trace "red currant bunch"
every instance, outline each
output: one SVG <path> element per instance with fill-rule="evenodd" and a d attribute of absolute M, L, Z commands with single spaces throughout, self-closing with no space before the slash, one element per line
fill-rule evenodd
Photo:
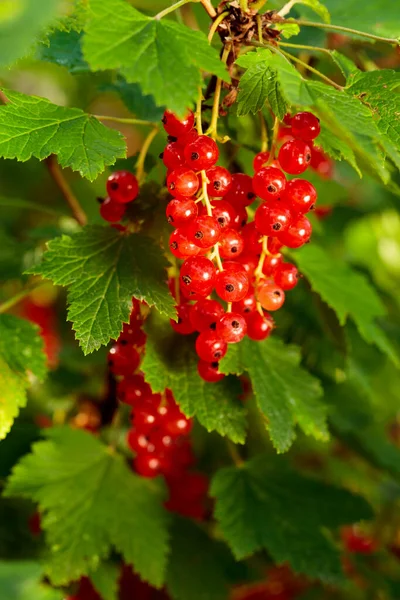
<path fill-rule="evenodd" d="M 106 186 L 108 196 L 104 199 L 101 199 L 100 214 L 105 221 L 112 223 L 117 223 L 122 219 L 125 213 L 127 204 L 135 200 L 139 192 L 139 185 L 135 175 L 128 171 L 123 170 L 113 172 L 108 178 Z"/>

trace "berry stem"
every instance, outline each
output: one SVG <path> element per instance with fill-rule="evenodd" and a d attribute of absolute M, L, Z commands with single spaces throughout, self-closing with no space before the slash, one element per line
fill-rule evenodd
<path fill-rule="evenodd" d="M 266 125 L 265 120 L 263 116 L 262 111 L 259 111 L 258 116 L 259 114 L 260 128 L 261 150 L 261 152 L 266 152 L 268 148 L 268 131 Z"/>
<path fill-rule="evenodd" d="M 239 0 L 240 7 L 243 12 L 248 12 L 248 0 Z"/>
<path fill-rule="evenodd" d="M 295 23 L 301 26 L 305 26 L 314 27 L 336 31 L 339 31 L 345 33 L 349 33 L 370 39 L 387 43 L 398 46 L 399 44 L 399 40 L 393 38 L 389 38 L 375 35 L 350 28 L 345 27 L 326 23 L 312 22 L 304 20 L 290 18 L 285 22 L 291 23 Z"/>
<path fill-rule="evenodd" d="M 28 286 L 7 300 L 6 300 L 0 304 L 0 315 L 6 312 L 12 308 L 16 305 L 22 300 L 33 292 L 49 284 L 46 282 L 42 282 L 38 284 L 32 284 Z"/>
<path fill-rule="evenodd" d="M 212 216 L 212 206 L 208 194 L 207 187 L 208 181 L 207 176 L 205 170 L 201 171 L 202 185 L 202 192 L 204 204 L 206 206 L 207 214 L 208 216 Z M 215 260 L 217 264 L 219 270 L 222 271 L 223 267 L 219 252 L 218 243 L 213 248 L 212 256 Z"/>
<path fill-rule="evenodd" d="M 258 39 L 261 44 L 263 41 L 262 24 L 262 20 L 260 15 L 258 13 L 256 17 L 257 27 Z"/>
<path fill-rule="evenodd" d="M 270 165 L 273 161 L 275 158 L 275 156 L 277 141 L 279 129 L 279 120 L 276 116 L 275 118 L 273 128 L 271 146 L 269 158 L 267 162 L 266 166 L 270 166 Z"/>
<path fill-rule="evenodd" d="M 227 305 L 226 313 L 227 312 L 231 312 L 232 310 L 232 302 L 228 302 Z"/>
<path fill-rule="evenodd" d="M 91 115 L 98 120 L 102 121 L 106 121 L 125 124 L 150 126 L 154 127 L 155 123 L 151 121 L 132 118 L 125 118 L 112 116 L 102 115 Z"/>
<path fill-rule="evenodd" d="M 203 97 L 201 87 L 199 89 L 199 94 L 196 107 L 196 126 L 197 132 L 200 136 L 201 135 L 203 134 L 202 121 L 202 103 Z"/>
<path fill-rule="evenodd" d="M 156 14 L 153 18 L 156 20 L 159 20 L 170 13 L 178 9 L 184 5 L 189 3 L 190 2 L 198 2 L 201 0 L 179 0 L 179 1 Z"/>
<path fill-rule="evenodd" d="M 277 14 L 281 17 L 283 17 L 287 15 L 293 7 L 295 4 L 299 2 L 299 0 L 289 0 L 289 2 L 287 2 Z"/>
<path fill-rule="evenodd" d="M 217 126 L 219 115 L 219 106 L 222 84 L 222 80 L 218 77 L 216 84 L 214 95 L 213 105 L 210 125 L 206 133 L 215 139 L 217 136 Z M 225 65 L 231 49 L 231 45 L 227 44 L 224 48 L 222 55 L 221 60 Z"/>
<path fill-rule="evenodd" d="M 50 174 L 69 206 L 74 217 L 81 226 L 85 226 L 87 223 L 87 217 L 78 200 L 63 175 L 62 171 L 57 162 L 55 155 L 51 155 L 44 160 Z"/>
<path fill-rule="evenodd" d="M 158 132 L 158 127 L 154 127 L 147 136 L 140 151 L 137 162 L 136 167 L 136 176 L 139 184 L 142 182 L 145 175 L 144 169 L 144 165 L 147 154 L 150 147 L 154 139 Z"/>
<path fill-rule="evenodd" d="M 296 44 L 287 42 L 283 42 L 279 41 L 279 46 L 287 47 L 292 48 L 308 50 L 314 52 L 319 51 L 317 52 L 322 52 L 330 56 L 332 56 L 332 51 L 326 48 L 324 48 L 313 46 L 300 44 Z"/>
<path fill-rule="evenodd" d="M 228 450 L 234 464 L 238 467 L 242 467 L 244 463 L 243 459 L 242 459 L 236 446 L 233 442 L 227 439 L 226 441 Z"/>
<path fill-rule="evenodd" d="M 208 41 L 210 44 L 216 31 L 221 22 L 225 19 L 225 17 L 229 15 L 229 11 L 224 11 L 215 19 L 210 29 L 208 36 Z"/>
<path fill-rule="evenodd" d="M 210 18 L 214 19 L 217 15 L 217 13 L 215 9 L 212 5 L 210 1 L 211 0 L 200 0 L 200 2 L 210 17 Z"/>
<path fill-rule="evenodd" d="M 265 257 L 270 254 L 267 246 L 268 238 L 267 236 L 263 236 L 262 241 L 262 251 L 259 258 L 258 264 L 254 272 L 254 275 L 256 282 L 255 288 L 257 289 L 258 285 L 260 279 L 263 274 L 263 268 Z"/>

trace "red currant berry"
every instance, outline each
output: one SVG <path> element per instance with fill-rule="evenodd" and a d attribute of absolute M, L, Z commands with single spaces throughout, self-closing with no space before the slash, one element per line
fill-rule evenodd
<path fill-rule="evenodd" d="M 279 238 L 282 243 L 286 246 L 290 248 L 297 248 L 308 242 L 311 236 L 312 232 L 312 227 L 310 222 L 305 216 L 300 216 L 292 222 L 288 229 L 281 234 L 279 234 Z"/>
<path fill-rule="evenodd" d="M 283 263 L 279 265 L 274 274 L 274 280 L 277 286 L 286 291 L 293 289 L 298 283 L 298 270 L 295 265 L 288 263 Z"/>
<path fill-rule="evenodd" d="M 245 269 L 250 278 L 254 272 L 257 267 L 259 260 L 259 255 L 252 253 L 243 253 L 237 258 L 236 262 L 240 263 Z"/>
<path fill-rule="evenodd" d="M 186 258 L 190 256 L 195 256 L 200 253 L 200 248 L 187 238 L 187 233 L 186 228 L 180 227 L 173 231 L 170 237 L 169 242 L 169 246 L 172 254 L 176 257 L 180 259 Z"/>
<path fill-rule="evenodd" d="M 257 306 L 256 303 L 256 299 L 254 293 L 250 291 L 241 301 L 232 303 L 232 311 L 237 313 L 247 318 L 252 312 L 256 311 Z"/>
<path fill-rule="evenodd" d="M 268 277 L 273 275 L 276 271 L 282 262 L 282 254 L 276 254 L 274 255 L 270 254 L 265 256 L 262 271 L 264 275 Z"/>
<path fill-rule="evenodd" d="M 124 204 L 119 203 L 113 200 L 109 196 L 100 204 L 100 214 L 102 218 L 108 222 L 114 223 L 122 219 L 125 213 L 126 208 Z"/>
<path fill-rule="evenodd" d="M 192 130 L 185 134 L 181 135 L 178 136 L 177 143 L 183 148 L 188 144 L 196 140 L 199 136 L 199 135 L 196 130 L 197 129 L 192 129 Z"/>
<path fill-rule="evenodd" d="M 254 172 L 256 173 L 261 169 L 267 165 L 265 164 L 269 161 L 270 153 L 267 151 L 263 151 L 259 153 L 254 157 L 253 164 Z"/>
<path fill-rule="evenodd" d="M 142 433 L 146 434 L 150 432 L 158 423 L 160 416 L 157 409 L 153 402 L 144 401 L 138 406 L 134 408 L 132 422 L 135 428 Z"/>
<path fill-rule="evenodd" d="M 194 125 L 194 115 L 191 110 L 186 114 L 184 118 L 180 119 L 175 115 L 172 111 L 166 110 L 163 115 L 162 122 L 165 130 L 168 134 L 172 136 L 177 137 L 184 135 L 190 132 Z"/>
<path fill-rule="evenodd" d="M 145 382 L 143 375 L 132 375 L 124 378 L 117 386 L 117 393 L 118 397 L 121 401 L 134 407 L 142 402 L 147 398 L 151 397 L 152 393 L 151 389 L 148 383 Z"/>
<path fill-rule="evenodd" d="M 224 357 L 227 351 L 227 343 L 213 332 L 203 332 L 198 335 L 196 342 L 196 352 L 200 359 L 210 363 L 218 361 Z"/>
<path fill-rule="evenodd" d="M 301 179 L 293 179 L 287 183 L 283 198 L 286 205 L 290 210 L 296 213 L 304 214 L 313 209 L 317 199 L 317 193 L 315 188 L 309 181 Z"/>
<path fill-rule="evenodd" d="M 252 182 L 252 178 L 246 174 L 240 173 L 234 173 L 232 176 L 232 182 L 231 187 L 225 199 L 229 202 L 235 206 L 239 206 L 244 207 L 249 206 L 255 199 L 256 195 L 253 190 Z"/>
<path fill-rule="evenodd" d="M 217 361 L 210 363 L 199 359 L 197 367 L 199 376 L 205 381 L 211 383 L 215 383 L 223 379 L 225 376 L 224 374 L 219 372 L 219 364 Z"/>
<path fill-rule="evenodd" d="M 163 423 L 163 427 L 166 433 L 168 433 L 171 437 L 175 438 L 179 436 L 185 436 L 189 434 L 192 428 L 193 424 L 192 420 L 188 418 L 177 407 L 169 411 L 164 419 Z"/>
<path fill-rule="evenodd" d="M 164 150 L 160 156 L 162 158 L 163 162 L 167 169 L 172 170 L 181 167 L 185 166 L 185 161 L 183 153 L 183 148 L 176 142 L 171 142 L 166 145 Z"/>
<path fill-rule="evenodd" d="M 267 338 L 271 333 L 273 329 L 273 322 L 271 318 L 266 315 L 262 316 L 258 311 L 254 311 L 246 318 L 247 322 L 247 334 L 249 338 L 255 341 L 261 341 Z"/>
<path fill-rule="evenodd" d="M 311 150 L 308 144 L 301 140 L 291 140 L 284 143 L 279 152 L 279 162 L 283 170 L 287 173 L 295 175 L 303 173 L 309 165 L 311 160 Z"/>
<path fill-rule="evenodd" d="M 216 329 L 216 324 L 220 317 L 224 314 L 224 310 L 220 303 L 214 300 L 202 299 L 191 307 L 190 316 L 191 324 L 196 331 L 202 332 Z"/>
<path fill-rule="evenodd" d="M 140 356 L 136 349 L 132 346 L 116 343 L 110 350 L 108 354 L 108 365 L 111 372 L 115 375 L 122 376 L 129 375 L 137 369 L 140 363 Z"/>
<path fill-rule="evenodd" d="M 167 185 L 168 189 L 173 196 L 177 198 L 187 198 L 192 196 L 197 192 L 199 185 L 198 177 L 194 171 L 185 167 L 179 167 L 170 173 L 167 178 Z"/>
<path fill-rule="evenodd" d="M 137 473 L 142 477 L 151 478 L 155 477 L 161 473 L 163 469 L 163 463 L 160 457 L 153 453 L 149 453 L 141 453 L 136 456 L 134 460 L 134 468 Z"/>
<path fill-rule="evenodd" d="M 281 241 L 276 237 L 269 237 L 267 243 L 267 247 L 268 251 L 272 254 L 277 254 L 281 249 L 283 245 Z"/>
<path fill-rule="evenodd" d="M 236 205 L 235 206 L 236 213 L 234 221 L 231 226 L 235 229 L 240 230 L 247 224 L 248 216 L 246 208 L 247 207 Z"/>
<path fill-rule="evenodd" d="M 232 312 L 226 312 L 217 323 L 216 332 L 222 339 L 228 343 L 236 343 L 241 341 L 247 333 L 247 326 L 245 318 L 241 314 Z"/>
<path fill-rule="evenodd" d="M 213 216 L 217 221 L 220 228 L 222 229 L 230 227 L 234 227 L 235 219 L 237 215 L 237 211 L 231 204 L 224 200 L 219 200 L 217 201 L 213 201 L 213 207 L 212 212 Z M 202 211 L 206 212 L 206 209 L 203 205 Z"/>
<path fill-rule="evenodd" d="M 128 171 L 116 171 L 109 176 L 106 186 L 108 194 L 113 201 L 124 204 L 132 201 L 137 197 L 139 190 L 138 182 L 135 176 Z"/>
<path fill-rule="evenodd" d="M 186 164 L 192 169 L 196 171 L 207 170 L 215 164 L 219 156 L 219 152 L 217 144 L 213 139 L 203 135 L 199 135 L 196 139 L 185 146 L 184 153 Z"/>
<path fill-rule="evenodd" d="M 188 335 L 194 332 L 195 330 L 191 323 L 190 318 L 191 307 L 187 304 L 180 304 L 177 308 L 178 318 L 177 322 L 171 319 L 170 323 L 174 331 L 183 335 Z"/>
<path fill-rule="evenodd" d="M 161 428 L 156 428 L 149 433 L 148 437 L 149 441 L 149 445 L 151 445 L 156 453 L 164 453 L 167 451 L 172 449 L 174 442 L 173 438 Z"/>
<path fill-rule="evenodd" d="M 262 235 L 273 236 L 280 232 L 287 230 L 292 220 L 292 216 L 290 210 L 284 207 L 282 203 L 278 202 L 265 202 L 259 206 L 255 214 L 255 224 L 257 229 Z"/>
<path fill-rule="evenodd" d="M 215 288 L 218 295 L 227 302 L 237 302 L 246 296 L 249 288 L 249 277 L 244 267 L 239 263 L 228 261 L 224 263 L 224 269 L 217 274 L 215 282 Z"/>
<path fill-rule="evenodd" d="M 278 310 L 283 304 L 285 300 L 285 295 L 284 291 L 280 288 L 273 282 L 266 282 L 261 284 L 257 292 L 257 298 L 261 305 L 265 310 L 272 311 Z"/>
<path fill-rule="evenodd" d="M 228 192 L 232 184 L 232 177 L 229 171 L 223 167 L 219 166 L 215 166 L 206 171 L 206 175 L 209 182 L 207 185 L 207 191 L 209 196 L 214 197 L 221 197 L 225 196 Z"/>
<path fill-rule="evenodd" d="M 282 170 L 275 167 L 265 167 L 256 172 L 253 178 L 253 186 L 254 192 L 264 200 L 270 200 L 279 199 L 286 186 L 286 178 Z"/>
<path fill-rule="evenodd" d="M 187 230 L 188 239 L 201 248 L 209 248 L 217 243 L 221 235 L 221 229 L 218 224 L 218 221 L 212 216 L 204 215 L 196 218 L 188 225 Z"/>
<path fill-rule="evenodd" d="M 253 222 L 246 224 L 243 228 L 241 232 L 244 244 L 245 251 L 256 254 L 261 254 L 262 250 L 262 242 L 261 235 L 256 226 L 254 220 Z"/>
<path fill-rule="evenodd" d="M 242 238 L 241 234 L 234 229 L 225 229 L 222 233 L 219 240 L 219 250 L 221 258 L 228 259 L 233 259 L 237 257 L 242 253 L 244 246 L 244 242 Z"/>
<path fill-rule="evenodd" d="M 181 226 L 187 224 L 197 217 L 198 211 L 198 206 L 193 200 L 189 199 L 182 200 L 172 199 L 168 204 L 166 210 L 166 214 L 168 222 L 175 227 Z"/>
<path fill-rule="evenodd" d="M 301 112 L 294 115 L 291 120 L 291 128 L 293 136 L 307 142 L 314 140 L 320 133 L 320 121 L 316 116 L 309 112 Z"/>
<path fill-rule="evenodd" d="M 149 438 L 144 434 L 136 429 L 129 429 L 126 440 L 128 446 L 134 453 L 152 452 L 156 449 L 153 444 L 149 443 Z"/>
<path fill-rule="evenodd" d="M 123 325 L 123 329 L 118 339 L 118 344 L 123 345 L 130 344 L 139 347 L 145 346 L 147 336 L 141 327 L 142 322 L 138 318 L 135 323 L 133 320 L 132 323 L 126 323 Z"/>
<path fill-rule="evenodd" d="M 324 154 L 322 150 L 318 148 L 314 147 L 312 149 L 311 166 L 321 177 L 326 178 L 331 178 L 333 175 L 334 163 L 331 158 Z"/>
<path fill-rule="evenodd" d="M 183 287 L 196 294 L 203 296 L 208 296 L 214 288 L 215 278 L 215 268 L 212 262 L 208 258 L 200 256 L 197 256 L 186 259 L 181 268 L 180 275 L 180 280 Z"/>

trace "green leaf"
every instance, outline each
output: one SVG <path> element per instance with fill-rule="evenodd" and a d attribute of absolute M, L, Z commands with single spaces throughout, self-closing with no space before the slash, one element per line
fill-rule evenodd
<path fill-rule="evenodd" d="M 46 359 L 43 349 L 43 342 L 37 327 L 29 322 L 11 315 L 0 314 L 0 387 L 2 394 L 0 401 L 0 439 L 4 438 L 10 430 L 15 418 L 18 416 L 20 408 L 25 406 L 27 401 L 26 392 L 29 385 L 28 374 L 32 374 L 42 382 L 47 372 Z"/>
<path fill-rule="evenodd" d="M 346 2 L 338 0 L 324 0 L 324 3 L 330 12 L 332 21 L 335 25 L 339 25 L 379 35 L 399 38 L 398 15 L 398 8 L 396 4 L 393 0 L 372 0 L 362 5 L 362 10 L 360 10 L 360 4 L 359 0 L 346 0 Z M 352 36 L 351 32 L 345 34 Z M 365 43 L 365 38 L 358 38 L 363 40 Z"/>
<path fill-rule="evenodd" d="M 300 32 L 300 26 L 295 23 L 291 23 L 287 22 L 289 23 L 283 23 L 275 24 L 275 28 L 280 32 L 285 39 L 288 39 L 299 34 Z"/>
<path fill-rule="evenodd" d="M 47 25 L 54 19 L 61 6 L 60 0 L 40 0 L 39 4 L 36 0 L 27 0 L 23 1 L 11 0 L 6 0 L 1 3 L 0 12 L 0 66 L 4 67 L 11 64 L 28 53 L 42 30 Z"/>
<path fill-rule="evenodd" d="M 147 303 L 171 318 L 175 317 L 174 302 L 166 284 L 166 269 L 168 265 L 159 248 L 151 239 L 139 234 L 127 235 L 110 227 L 88 226 L 71 236 L 64 235 L 51 241 L 41 263 L 33 268 L 30 272 L 52 280 L 55 285 L 67 286 L 69 307 L 68 319 L 72 321 L 76 336 L 85 354 L 92 352 L 112 339 L 117 339 L 124 322 L 128 322 L 132 306 L 132 296 Z"/>
<path fill-rule="evenodd" d="M 0 107 L 0 157 L 25 161 L 33 156 L 41 160 L 52 154 L 56 154 L 61 167 L 70 167 L 92 181 L 104 170 L 105 166 L 114 164 L 116 159 L 125 157 L 126 153 L 125 141 L 120 133 L 106 127 L 93 117 L 76 108 L 68 108 L 55 105 L 45 99 L 34 96 L 29 96 L 10 90 L 3 90 L 10 102 Z"/>
<path fill-rule="evenodd" d="M 121 77 L 114 82 L 103 87 L 107 90 L 114 91 L 119 94 L 122 100 L 126 106 L 137 118 L 157 122 L 161 120 L 164 111 L 164 107 L 157 107 L 152 95 L 143 95 L 143 94 L 139 85 L 134 83 L 128 83 Z"/>
<path fill-rule="evenodd" d="M 294 4 L 299 4 L 307 6 L 313 10 L 317 14 L 318 14 L 325 23 L 331 23 L 331 17 L 328 9 L 318 0 L 295 0 Z"/>
<path fill-rule="evenodd" d="M 114 563 L 108 562 L 102 562 L 96 570 L 89 573 L 90 580 L 93 586 L 100 596 L 102 600 L 118 600 L 119 582 L 120 574 L 120 566 Z"/>
<path fill-rule="evenodd" d="M 293 253 L 293 258 L 297 263 L 301 272 L 307 277 L 313 290 L 319 294 L 322 298 L 336 313 L 340 323 L 343 327 L 349 317 L 354 321 L 361 336 L 369 343 L 374 343 L 398 365 L 399 359 L 394 349 L 381 328 L 376 324 L 376 318 L 384 316 L 386 312 L 385 308 L 377 293 L 364 276 L 354 270 L 341 260 L 331 258 L 324 250 L 314 243 Z"/>
<path fill-rule="evenodd" d="M 245 409 L 238 397 L 241 392 L 240 384 L 237 379 L 228 377 L 217 383 L 212 384 L 204 382 L 197 373 L 197 364 L 198 358 L 194 351 L 194 342 L 191 337 L 186 341 L 172 331 L 168 322 L 161 323 L 155 318 L 147 322 L 146 331 L 148 335 L 145 354 L 141 367 L 154 392 L 161 392 L 168 388 L 173 391 L 175 399 L 186 416 L 190 417 L 196 416 L 200 423 L 209 431 L 217 431 L 220 435 L 228 437 L 237 443 L 244 443 L 246 424 Z"/>
<path fill-rule="evenodd" d="M 0 561 L 0 586 L 3 600 L 62 600 L 65 596 L 63 592 L 52 588 L 41 581 L 43 577 L 43 568 L 39 563 L 31 561 Z"/>
<path fill-rule="evenodd" d="M 157 104 L 161 106 L 166 105 L 171 109 L 181 114 L 197 100 L 198 89 L 202 84 L 200 69 L 210 72 L 228 81 L 227 72 L 215 49 L 209 45 L 206 36 L 202 33 L 170 20 L 158 20 L 144 15 L 122 0 L 90 0 L 90 16 L 84 40 L 84 56 L 93 70 L 118 69 L 129 83 L 139 83 L 144 93 L 153 95 Z M 185 85 L 176 85 L 176 73 Z"/>
<path fill-rule="evenodd" d="M 211 493 L 216 499 L 215 515 L 221 527 L 224 536 L 237 559 L 242 559 L 264 548 L 278 564 L 287 560 L 295 571 L 330 582 L 338 581 L 342 576 L 339 552 L 326 534 L 325 529 L 333 530 L 344 524 L 371 518 L 371 510 L 365 501 L 345 490 L 330 486 L 316 480 L 306 478 L 288 469 L 283 459 L 271 461 L 271 455 L 260 455 L 238 467 L 224 468 L 217 472 L 212 482 Z"/>
<path fill-rule="evenodd" d="M 273 443 L 278 452 L 283 452 L 289 449 L 295 438 L 295 427 L 297 423 L 307 435 L 313 435 L 316 439 L 324 440 L 328 438 L 326 423 L 326 406 L 320 400 L 322 392 L 319 382 L 299 365 L 301 357 L 299 349 L 292 345 L 288 346 L 276 338 L 271 338 L 262 342 L 255 342 L 246 338 L 239 344 L 231 345 L 226 356 L 220 363 L 220 370 L 225 373 L 235 373 L 240 374 L 246 371 L 250 377 L 258 406 L 265 418 L 265 422 Z"/>
<path fill-rule="evenodd" d="M 53 63 L 66 68 L 69 72 L 73 74 L 89 72 L 89 67 L 83 57 L 81 45 L 81 34 L 75 30 L 67 31 L 55 30 L 49 37 L 46 45 L 42 44 L 37 53 L 39 59 L 44 61 Z"/>
<path fill-rule="evenodd" d="M 358 67 L 357 67 L 353 61 L 346 56 L 340 53 L 336 49 L 330 52 L 331 57 L 341 70 L 343 75 L 347 79 L 351 75 L 359 71 Z"/>
<path fill-rule="evenodd" d="M 83 431 L 63 427 L 46 430 L 47 440 L 34 443 L 32 453 L 24 457 L 14 469 L 8 480 L 5 492 L 6 496 L 21 496 L 29 498 L 38 503 L 42 518 L 41 525 L 46 533 L 50 554 L 44 570 L 55 585 L 62 585 L 89 573 L 98 566 L 100 560 L 107 557 L 112 547 L 122 554 L 125 562 L 132 564 L 141 577 L 157 587 L 162 585 L 166 563 L 168 515 L 162 505 L 163 496 L 156 482 L 136 476 L 128 467 L 122 457 L 117 455 L 92 435 Z"/>

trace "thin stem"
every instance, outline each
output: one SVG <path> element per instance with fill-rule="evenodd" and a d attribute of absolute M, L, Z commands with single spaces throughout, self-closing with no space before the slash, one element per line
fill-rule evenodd
<path fill-rule="evenodd" d="M 222 80 L 218 77 L 216 84 L 214 95 L 213 105 L 210 125 L 206 133 L 210 135 L 214 138 L 218 137 L 217 136 L 217 126 L 219 115 L 219 107 L 222 85 Z M 224 48 L 222 55 L 221 60 L 225 65 L 231 49 L 231 45 L 227 44 Z"/>
<path fill-rule="evenodd" d="M 224 11 L 215 19 L 210 29 L 210 31 L 208 35 L 208 41 L 210 44 L 216 31 L 221 22 L 225 19 L 225 17 L 229 15 L 229 11 Z"/>
<path fill-rule="evenodd" d="M 199 93 L 197 102 L 196 107 L 196 124 L 197 132 L 200 136 L 201 135 L 203 134 L 202 121 L 202 109 L 201 111 L 203 97 L 201 87 L 199 89 Z"/>
<path fill-rule="evenodd" d="M 217 15 L 217 13 L 215 9 L 212 5 L 210 1 L 211 0 L 200 0 L 200 2 L 210 17 L 210 18 L 214 19 Z"/>
<path fill-rule="evenodd" d="M 34 291 L 48 284 L 42 282 L 38 284 L 33 284 L 28 286 L 7 300 L 0 304 L 0 314 L 5 313 L 16 305 L 27 296 L 28 296 Z"/>
<path fill-rule="evenodd" d="M 264 262 L 265 258 L 269 253 L 267 246 L 268 237 L 267 236 L 263 236 L 262 241 L 262 250 L 261 254 L 259 258 L 258 264 L 254 272 L 254 276 L 256 281 L 255 288 L 257 290 L 260 278 L 261 278 L 263 274 L 263 270 Z"/>
<path fill-rule="evenodd" d="M 208 216 L 212 216 L 212 206 L 208 195 L 207 186 L 209 182 L 207 178 L 206 172 L 201 170 L 202 188 L 202 192 L 204 204 L 206 208 Z M 212 256 L 216 261 L 219 270 L 222 271 L 223 267 L 219 252 L 218 243 L 213 248 Z"/>
<path fill-rule="evenodd" d="M 287 2 L 277 14 L 282 17 L 289 13 L 292 8 L 298 1 L 299 0 L 289 0 L 289 2 Z"/>
<path fill-rule="evenodd" d="M 45 162 L 50 174 L 69 206 L 74 217 L 79 224 L 83 226 L 87 224 L 87 217 L 79 202 L 65 178 L 57 162 L 55 155 L 51 155 L 43 161 Z"/>
<path fill-rule="evenodd" d="M 163 18 L 163 17 L 176 10 L 182 6 L 190 2 L 197 2 L 200 0 L 180 0 L 171 6 L 161 11 L 153 17 L 155 20 L 159 20 Z"/>
<path fill-rule="evenodd" d="M 227 308 L 226 312 L 231 312 L 232 310 L 232 302 L 227 302 Z"/>
<path fill-rule="evenodd" d="M 287 22 L 290 23 L 295 23 L 301 26 L 307 26 L 314 27 L 336 31 L 339 31 L 344 33 L 348 33 L 371 39 L 378 41 L 384 42 L 398 46 L 400 42 L 396 39 L 383 37 L 346 27 L 319 22 L 312 22 L 299 19 L 288 19 Z"/>
<path fill-rule="evenodd" d="M 262 20 L 260 15 L 258 13 L 256 17 L 257 27 L 258 39 L 261 44 L 263 41 L 262 24 Z"/>
<path fill-rule="evenodd" d="M 125 124 L 137 125 L 141 125 L 152 126 L 154 127 L 155 123 L 151 121 L 144 120 L 133 118 L 125 118 L 112 116 L 102 115 L 92 115 L 97 119 L 101 121 L 106 121 Z"/>
<path fill-rule="evenodd" d="M 261 148 L 261 152 L 266 152 L 268 148 L 268 132 L 265 121 L 262 111 L 259 111 L 258 116 L 259 114 L 260 128 Z"/>
<path fill-rule="evenodd" d="M 240 8 L 243 12 L 247 12 L 248 10 L 248 0 L 239 0 Z"/>
<path fill-rule="evenodd" d="M 343 86 L 338 84 L 326 76 L 316 69 L 312 67 L 303 61 L 281 49 L 280 50 L 281 53 L 290 60 L 301 65 L 308 70 L 322 79 L 327 83 L 340 91 L 344 90 Z"/>
<path fill-rule="evenodd" d="M 277 143 L 279 128 L 280 123 L 279 122 L 279 118 L 275 117 L 272 135 L 270 154 L 267 162 L 267 166 L 268 166 L 272 163 L 275 158 L 275 155 Z"/>
<path fill-rule="evenodd" d="M 287 47 L 291 48 L 302 49 L 307 50 L 312 52 L 316 52 L 316 51 L 325 53 L 331 56 L 332 54 L 331 50 L 324 48 L 313 46 L 283 42 L 279 42 L 279 46 Z"/>
<path fill-rule="evenodd" d="M 158 127 L 154 127 L 147 136 L 140 151 L 136 165 L 136 176 L 140 185 L 145 175 L 144 170 L 144 165 L 147 154 L 152 142 L 156 136 L 158 132 Z"/>
<path fill-rule="evenodd" d="M 235 444 L 231 441 L 227 439 L 226 442 L 228 451 L 232 459 L 232 460 L 237 467 L 242 467 L 244 463 L 244 461 L 240 455 L 238 450 Z"/>

